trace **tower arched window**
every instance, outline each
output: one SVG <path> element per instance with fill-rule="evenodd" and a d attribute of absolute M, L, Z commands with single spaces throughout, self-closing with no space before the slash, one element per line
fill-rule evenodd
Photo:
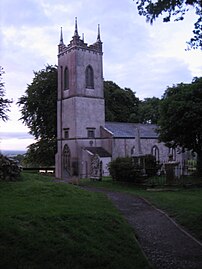
<path fill-rule="evenodd" d="M 155 145 L 154 145 L 151 150 L 151 153 L 155 158 L 158 163 L 159 160 L 159 148 Z"/>
<path fill-rule="evenodd" d="M 64 74 L 64 87 L 65 91 L 67 89 L 69 89 L 69 72 L 68 67 L 65 67 Z"/>
<path fill-rule="evenodd" d="M 85 75 L 86 77 L 86 88 L 88 88 L 93 89 L 94 87 L 94 74 L 92 66 L 88 65 L 86 69 Z"/>

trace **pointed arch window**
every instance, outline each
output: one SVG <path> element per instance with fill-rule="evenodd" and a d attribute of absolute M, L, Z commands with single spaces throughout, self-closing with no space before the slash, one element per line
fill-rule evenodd
<path fill-rule="evenodd" d="M 174 162 L 176 159 L 176 149 L 174 148 L 169 148 L 169 154 L 167 155 L 171 155 Z"/>
<path fill-rule="evenodd" d="M 159 162 L 159 148 L 155 145 L 154 145 L 151 150 L 151 154 L 155 157 L 156 161 Z"/>
<path fill-rule="evenodd" d="M 69 72 L 68 67 L 65 67 L 64 74 L 64 88 L 65 90 L 69 89 Z"/>
<path fill-rule="evenodd" d="M 85 72 L 86 80 L 86 88 L 94 89 L 94 74 L 92 66 L 88 65 Z"/>

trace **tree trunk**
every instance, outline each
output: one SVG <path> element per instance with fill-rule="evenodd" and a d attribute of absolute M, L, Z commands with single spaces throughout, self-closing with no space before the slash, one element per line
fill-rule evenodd
<path fill-rule="evenodd" d="M 197 172 L 199 176 L 202 176 L 202 151 L 198 151 L 200 152 L 197 152 Z"/>

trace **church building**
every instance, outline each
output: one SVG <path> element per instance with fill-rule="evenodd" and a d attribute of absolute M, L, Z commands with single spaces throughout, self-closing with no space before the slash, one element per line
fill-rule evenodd
<path fill-rule="evenodd" d="M 58 89 L 57 112 L 57 144 L 56 165 L 56 178 L 70 178 L 71 176 L 88 177 L 92 176 L 92 167 L 95 172 L 97 160 L 102 163 L 101 169 L 104 175 L 108 175 L 108 163 L 112 160 L 118 157 L 135 156 L 150 154 L 154 155 L 157 161 L 162 162 L 168 160 L 169 153 L 173 154 L 174 159 L 181 162 L 183 159 L 183 155 L 178 153 L 174 150 L 167 148 L 163 143 L 159 143 L 155 125 L 149 124 L 110 122 L 105 122 L 105 105 L 103 85 L 103 51 L 99 24 L 98 27 L 97 37 L 92 45 L 85 44 L 84 39 L 79 36 L 76 18 L 74 34 L 69 44 L 65 45 L 63 41 L 63 34 L 61 28 L 61 33 L 60 42 L 58 46 Z"/>

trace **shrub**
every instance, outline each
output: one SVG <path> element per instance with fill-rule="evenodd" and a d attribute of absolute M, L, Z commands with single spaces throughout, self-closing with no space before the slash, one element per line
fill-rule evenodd
<path fill-rule="evenodd" d="M 17 164 L 16 162 L 1 154 L 0 155 L 0 180 L 11 180 L 11 181 L 15 180 L 19 177 L 21 169 L 20 168 Z"/>
<path fill-rule="evenodd" d="M 131 157 L 127 157 L 123 158 L 119 157 L 111 162 L 110 161 L 109 168 L 110 174 L 113 180 L 122 181 L 134 182 L 138 181 L 139 176 L 139 172 L 137 168 L 138 167 L 135 167 L 133 160 Z"/>
<path fill-rule="evenodd" d="M 111 162 L 109 165 L 109 168 L 110 174 L 113 180 L 121 181 L 125 181 L 139 183 L 143 181 L 146 177 L 150 177 L 156 175 L 158 170 L 160 167 L 156 161 L 154 156 L 152 155 L 143 155 L 145 156 L 131 157 L 119 157 Z"/>

